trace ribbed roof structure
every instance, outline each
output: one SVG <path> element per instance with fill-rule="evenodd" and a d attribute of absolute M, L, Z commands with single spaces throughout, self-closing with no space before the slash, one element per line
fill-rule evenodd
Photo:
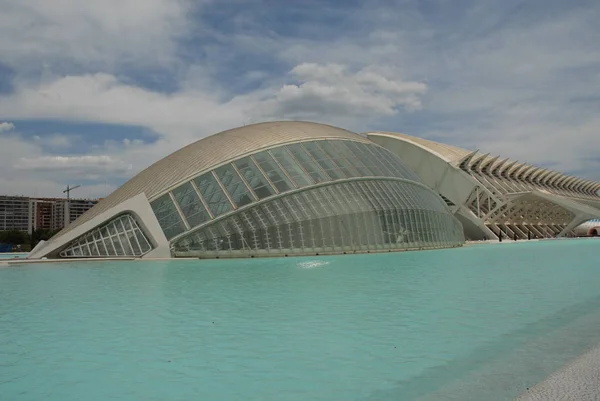
<path fill-rule="evenodd" d="M 379 134 L 388 134 L 412 142 L 438 154 L 447 162 L 451 162 L 459 160 L 473 152 L 454 146 L 441 143 L 400 133 L 381 131 L 371 131 L 368 133 Z"/>
<path fill-rule="evenodd" d="M 382 135 L 388 135 L 419 146 L 468 173 L 473 172 L 490 176 L 494 179 L 504 177 L 513 179 L 549 189 L 561 195 L 578 197 L 600 202 L 600 197 L 597 193 L 600 189 L 600 183 L 590 180 L 568 175 L 552 170 L 494 155 L 465 149 L 399 133 L 389 132 L 370 132 L 367 134 Z"/>
<path fill-rule="evenodd" d="M 187 180 L 191 177 L 216 166 L 261 149 L 309 139 L 348 139 L 362 142 L 371 143 L 367 139 L 360 135 L 343 129 L 319 123 L 292 121 L 281 121 L 255 124 L 224 131 L 199 140 L 165 157 L 142 171 L 56 235 L 54 239 L 58 238 L 71 230 L 124 201 L 142 193 L 150 200 L 170 188 Z"/>

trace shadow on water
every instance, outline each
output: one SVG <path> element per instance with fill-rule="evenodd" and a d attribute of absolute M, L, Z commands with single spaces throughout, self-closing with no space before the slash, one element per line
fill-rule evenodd
<path fill-rule="evenodd" d="M 468 354 L 449 363 L 427 369 L 416 377 L 410 379 L 397 382 L 393 388 L 376 392 L 364 399 L 370 401 L 414 400 L 429 395 L 458 380 L 488 366 L 498 359 L 505 357 L 515 350 L 530 344 L 527 343 L 543 338 L 548 339 L 552 333 L 564 328 L 579 319 L 600 311 L 600 296 L 598 296 L 577 304 L 564 308 L 557 312 L 520 329 L 503 335 L 483 346 L 475 349 Z M 579 338 L 575 335 L 575 340 L 579 340 L 574 349 L 567 350 L 579 354 L 569 355 L 567 359 L 573 359 L 598 342 L 596 334 L 591 327 L 585 338 Z M 528 367 L 510 363 L 502 369 L 515 380 L 519 380 L 517 372 L 521 370 L 527 371 Z M 542 373 L 541 379 L 561 366 L 551 368 L 549 372 Z M 541 359 L 545 356 L 539 351 L 534 357 Z M 525 391 L 525 387 L 518 391 Z M 536 383 L 527 383 L 531 385 Z"/>

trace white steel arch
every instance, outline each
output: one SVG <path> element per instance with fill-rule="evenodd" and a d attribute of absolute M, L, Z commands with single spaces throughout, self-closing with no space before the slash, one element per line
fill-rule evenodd
<path fill-rule="evenodd" d="M 414 159 L 405 156 L 415 151 L 414 144 L 419 143 L 421 148 L 428 152 L 431 141 L 416 139 L 407 135 L 387 132 L 369 132 L 366 137 L 406 159 L 409 165 L 422 177 L 440 175 L 435 170 L 444 171 L 443 175 L 450 184 L 446 186 L 437 181 L 424 180 L 427 185 L 434 186 L 439 193 L 457 205 L 453 210 L 465 225 L 470 227 L 466 235 L 471 239 L 495 238 L 500 235 L 518 238 L 560 236 L 572 235 L 574 227 L 587 220 L 600 217 L 600 183 L 580 178 L 510 159 L 479 152 L 465 150 L 439 156 L 440 146 L 432 146 L 437 152 L 430 151 L 428 156 L 421 156 L 419 160 L 427 160 L 427 169 L 424 163 L 413 163 Z M 472 184 L 461 188 L 458 182 L 469 182 Z"/>

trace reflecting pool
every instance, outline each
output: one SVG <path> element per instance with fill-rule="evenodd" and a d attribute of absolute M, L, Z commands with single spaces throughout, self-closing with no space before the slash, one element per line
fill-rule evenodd
<path fill-rule="evenodd" d="M 234 260 L 137 261 L 42 264 L 0 267 L 0 400 L 45 400 L 49 401 L 90 400 L 298 400 L 510 400 L 598 342 L 596 329 L 600 324 L 600 267 L 598 263 L 599 240 L 557 240 L 470 246 L 448 250 L 345 256 Z"/>

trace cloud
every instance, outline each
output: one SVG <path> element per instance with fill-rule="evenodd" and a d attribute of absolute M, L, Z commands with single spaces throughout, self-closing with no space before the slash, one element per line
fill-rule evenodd
<path fill-rule="evenodd" d="M 304 63 L 294 67 L 288 75 L 298 83 L 284 85 L 269 99 L 258 105 L 270 116 L 277 116 L 297 118 L 323 117 L 327 116 L 331 118 L 342 115 L 354 117 L 371 118 L 396 115 L 401 107 L 407 110 L 415 110 L 421 107 L 420 96 L 428 90 L 426 84 L 385 77 L 370 69 L 366 68 L 354 73 L 349 72 L 345 66 L 338 64 L 326 64 Z"/>
<path fill-rule="evenodd" d="M 210 94 L 196 91 L 182 91 L 172 94 L 165 94 L 122 82 L 114 75 L 98 73 L 75 76 L 66 76 L 41 85 L 19 85 L 13 95 L 0 98 L 0 106 L 7 114 L 25 119 L 35 116 L 51 119 L 66 119 L 74 121 L 90 121 L 154 127 L 178 126 L 183 127 L 198 126 L 225 117 L 226 109 L 230 118 L 240 111 L 235 105 L 222 104 Z"/>
<path fill-rule="evenodd" d="M 46 156 L 34 158 L 21 158 L 19 162 L 15 167 L 21 170 L 52 172 L 61 172 L 75 170 L 88 173 L 99 173 L 97 172 L 116 174 L 123 173 L 132 169 L 131 165 L 107 155 L 87 155 L 83 156 Z"/>
<path fill-rule="evenodd" d="M 0 122 L 0 133 L 10 131 L 14 129 L 16 129 L 15 128 L 14 124 L 7 122 Z"/>
<path fill-rule="evenodd" d="M 29 141 L 14 128 L 0 136 L 0 190 L 20 187 L 22 181 L 42 185 L 40 175 L 54 182 L 102 175 L 104 156 L 115 162 L 114 185 L 184 145 L 224 129 L 264 120 L 287 119 L 308 119 L 332 124 L 356 131 L 376 129 L 394 130 L 539 164 L 600 179 L 596 151 L 600 149 L 597 112 L 600 102 L 600 54 L 599 3 L 588 2 L 568 3 L 552 0 L 545 3 L 484 0 L 459 6 L 451 2 L 389 1 L 370 0 L 355 7 L 321 7 L 319 13 L 304 5 L 277 4 L 264 8 L 262 1 L 110 0 L 61 0 L 50 3 L 40 0 L 0 1 L 0 62 L 15 71 L 10 93 L 0 93 L 1 120 L 35 120 L 80 121 L 141 126 L 156 132 L 159 139 L 146 142 L 109 133 L 81 154 L 73 154 L 72 139 L 54 127 L 51 132 L 35 132 L 41 139 Z M 34 160 L 39 158 L 61 174 L 46 174 Z M 77 137 L 77 144 L 85 143 L 85 131 Z M 96 159 L 71 159 L 75 156 L 91 156 Z M 44 159 L 59 156 L 67 160 Z"/>
<path fill-rule="evenodd" d="M 0 0 L 0 52 L 3 56 L 3 62 L 21 71 L 29 69 L 31 65 L 41 65 L 36 62 L 42 60 L 44 65 L 52 70 L 62 68 L 71 63 L 93 69 L 113 69 L 116 65 L 133 64 L 140 66 L 145 62 L 163 64 L 172 62 L 176 45 L 175 40 L 187 31 L 190 2 L 179 0 L 59 0 L 50 2 L 43 0 L 24 0 L 16 2 L 11 0 Z M 27 64 L 33 60 L 36 64 Z"/>
<path fill-rule="evenodd" d="M 66 150 L 72 147 L 74 143 L 79 141 L 81 138 L 77 135 L 68 135 L 57 133 L 51 133 L 53 134 L 42 135 L 44 136 L 35 135 L 31 138 L 44 149 L 59 150 Z"/>
<path fill-rule="evenodd" d="M 97 197 L 106 196 L 106 194 L 115 189 L 114 177 L 124 177 L 129 172 L 122 172 L 127 168 L 127 164 L 123 162 L 117 162 L 121 169 L 107 176 L 103 171 L 101 164 L 94 167 L 92 162 L 86 168 L 81 168 L 82 163 L 71 163 L 72 168 L 65 168 L 67 163 L 63 163 L 64 168 L 60 169 L 60 162 L 50 160 L 44 154 L 44 148 L 39 142 L 27 140 L 17 132 L 12 132 L 8 135 L 0 136 L 0 158 L 2 165 L 0 172 L 0 194 L 34 196 L 62 196 L 62 190 L 66 184 L 75 182 L 83 185 L 78 191 L 82 196 Z M 86 181 L 90 179 L 97 182 Z"/>

